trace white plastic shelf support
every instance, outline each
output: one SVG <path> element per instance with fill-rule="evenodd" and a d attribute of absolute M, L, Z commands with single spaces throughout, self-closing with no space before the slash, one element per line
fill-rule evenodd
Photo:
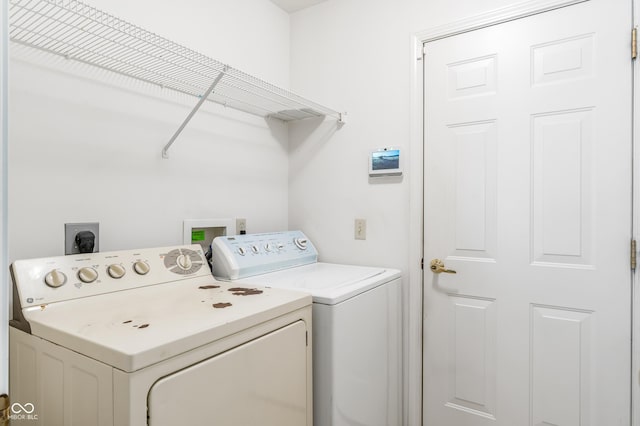
<path fill-rule="evenodd" d="M 11 41 L 35 48 L 180 92 L 201 98 L 195 108 L 163 150 L 163 156 L 199 107 L 206 100 L 255 115 L 289 121 L 315 117 L 328 117 L 336 119 L 339 126 L 345 123 L 346 113 L 333 110 L 229 66 L 81 2 L 74 0 L 9 0 L 9 33 Z"/>

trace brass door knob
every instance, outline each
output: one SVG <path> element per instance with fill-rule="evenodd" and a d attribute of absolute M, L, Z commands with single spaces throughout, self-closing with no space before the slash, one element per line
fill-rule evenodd
<path fill-rule="evenodd" d="M 442 260 L 438 259 L 432 259 L 430 263 L 430 268 L 432 272 L 437 274 L 441 273 L 445 273 L 456 274 L 456 270 L 446 269 L 446 268 Z"/>

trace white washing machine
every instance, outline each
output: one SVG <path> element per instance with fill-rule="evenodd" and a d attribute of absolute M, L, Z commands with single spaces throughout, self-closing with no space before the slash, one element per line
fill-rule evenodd
<path fill-rule="evenodd" d="M 11 267 L 14 284 L 14 319 L 10 332 L 10 382 L 12 403 L 11 424 L 131 426 L 198 425 L 312 425 L 312 378 L 311 297 L 298 292 L 255 286 L 243 286 L 214 281 L 200 246 L 195 245 L 152 249 L 86 254 L 18 261 Z"/>
<path fill-rule="evenodd" d="M 402 424 L 401 405 L 401 278 L 400 271 L 382 268 L 323 263 L 317 261 L 318 253 L 314 246 L 301 231 L 218 237 L 212 243 L 213 273 L 218 278 L 246 286 L 266 286 L 274 288 L 294 289 L 313 296 L 313 334 L 314 426 L 320 426 L 397 426 Z"/>

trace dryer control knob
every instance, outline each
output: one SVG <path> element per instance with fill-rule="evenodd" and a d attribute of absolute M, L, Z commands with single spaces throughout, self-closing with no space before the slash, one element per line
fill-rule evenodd
<path fill-rule="evenodd" d="M 61 286 L 65 284 L 67 279 L 65 274 L 55 269 L 46 274 L 44 281 L 50 287 L 56 288 Z"/>
<path fill-rule="evenodd" d="M 77 275 L 80 280 L 84 283 L 91 283 L 95 281 L 98 277 L 98 273 L 97 272 L 94 268 L 88 267 L 84 267 L 79 270 Z"/>
<path fill-rule="evenodd" d="M 121 278 L 125 275 L 126 271 L 126 269 L 120 264 L 112 264 L 107 267 L 107 271 L 109 275 L 110 276 L 115 279 L 117 279 Z"/>
<path fill-rule="evenodd" d="M 176 262 L 177 266 L 181 269 L 186 271 L 187 270 L 191 269 L 192 265 L 192 261 L 190 257 L 190 256 L 182 254 L 177 257 Z"/>
<path fill-rule="evenodd" d="M 246 253 L 246 249 L 242 247 L 238 247 L 237 252 L 242 256 L 244 256 Z"/>
<path fill-rule="evenodd" d="M 308 240 L 305 238 L 294 238 L 294 240 L 293 240 L 296 246 L 301 250 L 306 250 L 307 248 Z"/>
<path fill-rule="evenodd" d="M 146 275 L 150 270 L 149 264 L 144 261 L 136 261 L 133 266 L 134 271 L 138 274 L 141 275 Z"/>

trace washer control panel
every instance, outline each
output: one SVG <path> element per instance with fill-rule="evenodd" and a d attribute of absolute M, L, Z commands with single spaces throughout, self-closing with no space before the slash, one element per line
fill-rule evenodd
<path fill-rule="evenodd" d="M 216 237 L 211 246 L 213 269 L 214 276 L 219 279 L 230 280 L 271 272 L 278 270 L 317 262 L 317 250 L 305 235 L 300 231 L 280 232 Z"/>
<path fill-rule="evenodd" d="M 22 308 L 56 302 L 169 282 L 201 275 L 211 276 L 202 248 L 198 245 L 183 246 L 111 252 L 80 254 L 37 259 L 20 260 L 13 263 L 11 269 L 14 285 L 18 292 L 20 304 Z"/>

